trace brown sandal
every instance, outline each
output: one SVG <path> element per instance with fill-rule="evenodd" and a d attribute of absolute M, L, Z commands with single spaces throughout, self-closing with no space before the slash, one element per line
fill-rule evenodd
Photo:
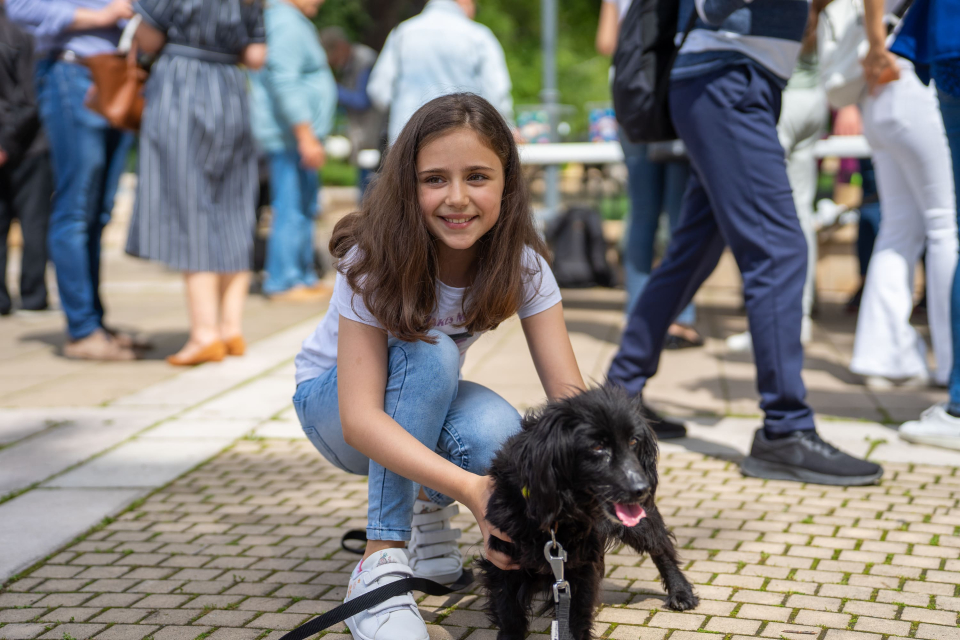
<path fill-rule="evenodd" d="M 169 364 L 177 366 L 188 366 L 200 364 L 207 362 L 218 362 L 223 360 L 227 353 L 227 348 L 223 341 L 218 340 L 208 344 L 193 355 L 189 357 L 182 357 L 175 355 L 168 356 L 166 360 Z"/>
<path fill-rule="evenodd" d="M 234 356 L 240 356 L 244 355 L 246 348 L 246 344 L 243 336 L 239 334 L 225 339 L 224 342 L 227 355 Z"/>

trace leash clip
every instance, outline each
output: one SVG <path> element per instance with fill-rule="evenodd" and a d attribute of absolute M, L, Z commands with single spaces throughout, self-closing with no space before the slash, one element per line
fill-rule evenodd
<path fill-rule="evenodd" d="M 544 555 L 551 568 L 555 578 L 555 582 L 553 588 L 554 599 L 555 603 L 559 603 L 560 599 L 560 592 L 568 590 L 568 584 L 564 577 L 564 564 L 567 559 L 567 554 L 560 543 L 557 542 L 555 536 L 555 530 L 551 530 L 551 541 L 546 542 L 544 548 Z M 556 556 L 551 552 L 556 549 Z"/>

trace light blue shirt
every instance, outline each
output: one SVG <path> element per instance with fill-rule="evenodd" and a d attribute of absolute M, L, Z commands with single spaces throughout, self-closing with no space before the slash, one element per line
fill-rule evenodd
<path fill-rule="evenodd" d="M 389 128 L 390 143 L 394 142 L 405 124 L 417 109 L 434 98 L 454 92 L 473 92 L 485 98 L 498 109 L 508 122 L 512 121 L 511 83 L 502 47 L 490 29 L 471 20 L 453 0 L 430 0 L 421 13 L 397 26 L 389 35 L 369 79 L 367 93 L 374 105 L 384 110 L 390 109 Z"/>
<path fill-rule="evenodd" d="M 41 56 L 52 51 L 69 50 L 81 57 L 85 57 L 110 52 L 115 50 L 121 34 L 119 27 L 81 31 L 69 31 L 77 7 L 98 10 L 108 5 L 111 0 L 5 0 L 8 17 L 29 32 L 33 34 L 36 40 L 36 52 Z"/>
<path fill-rule="evenodd" d="M 295 124 L 310 123 L 315 136 L 322 141 L 330 132 L 337 103 L 337 86 L 313 23 L 297 8 L 282 0 L 273 0 L 268 5 L 264 14 L 268 52 L 265 68 L 261 72 L 251 73 L 251 92 L 252 122 L 254 134 L 262 149 L 269 152 L 296 149 L 296 140 L 291 129 Z"/>

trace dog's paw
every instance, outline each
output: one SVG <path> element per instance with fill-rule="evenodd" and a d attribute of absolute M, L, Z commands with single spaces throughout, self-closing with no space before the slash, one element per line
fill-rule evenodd
<path fill-rule="evenodd" d="M 699 599 L 690 588 L 673 593 L 668 596 L 665 602 L 665 606 L 671 610 L 682 611 L 693 609 L 697 607 L 699 603 Z"/>

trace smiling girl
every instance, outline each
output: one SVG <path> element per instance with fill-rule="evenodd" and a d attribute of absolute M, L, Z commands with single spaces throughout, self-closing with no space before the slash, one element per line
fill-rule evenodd
<path fill-rule="evenodd" d="M 472 512 L 483 535 L 487 558 L 503 569 L 513 568 L 512 559 L 486 546 L 491 535 L 508 539 L 486 521 L 485 514 L 492 484 L 486 469 L 502 442 L 521 429 L 519 413 L 497 393 L 459 377 L 465 351 L 483 333 L 518 314 L 537 372 L 549 398 L 558 398 L 584 388 L 564 322 L 559 290 L 545 258 L 546 249 L 534 226 L 517 150 L 509 127 L 493 106 L 474 94 L 452 94 L 430 101 L 414 114 L 387 155 L 383 169 L 364 198 L 361 209 L 338 222 L 329 246 L 340 262 L 329 310 L 296 359 L 298 387 L 293 402 L 306 435 L 330 463 L 347 472 L 369 475 L 368 540 L 364 557 L 350 576 L 346 601 L 411 574 L 450 584 L 463 573 L 457 542 L 461 531 L 449 527 L 459 501 Z M 358 640 L 427 640 L 428 633 L 410 592 L 346 620 Z"/>

